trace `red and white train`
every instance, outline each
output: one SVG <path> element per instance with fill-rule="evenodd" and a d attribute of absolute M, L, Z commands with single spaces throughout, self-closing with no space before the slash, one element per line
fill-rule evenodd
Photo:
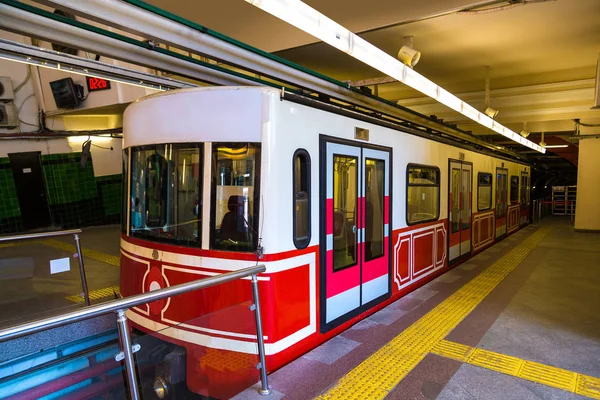
<path fill-rule="evenodd" d="M 121 293 L 127 296 L 247 267 L 257 263 L 266 264 L 266 272 L 258 277 L 268 372 L 275 370 L 519 228 L 529 221 L 530 166 L 397 126 L 351 111 L 305 98 L 301 101 L 276 89 L 260 87 L 221 87 L 173 91 L 145 97 L 127 107 L 124 117 L 126 196 L 121 244 Z M 251 298 L 250 281 L 243 280 L 132 309 L 128 315 L 135 327 L 185 349 L 187 384 L 192 392 L 227 398 L 233 391 L 256 381 L 257 373 L 249 373 L 256 363 L 257 348 L 252 316 L 247 307 Z"/>

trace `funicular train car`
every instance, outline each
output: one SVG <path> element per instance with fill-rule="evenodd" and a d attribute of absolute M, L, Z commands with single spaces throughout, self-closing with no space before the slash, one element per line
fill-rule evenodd
<path fill-rule="evenodd" d="M 275 370 L 524 225 L 529 221 L 529 165 L 411 133 L 406 129 L 314 101 L 296 101 L 278 89 L 250 87 L 218 87 L 167 92 L 142 98 L 128 107 L 124 117 L 126 196 L 121 244 L 121 292 L 127 296 L 247 267 L 256 263 L 266 264 L 266 271 L 259 278 L 268 372 Z M 229 357 L 242 365 L 256 359 L 256 341 L 251 325 L 243 321 L 248 308 L 240 307 L 251 298 L 250 285 L 244 280 L 132 309 L 128 316 L 137 330 L 150 333 L 184 351 L 187 386 L 192 392 L 224 398 L 253 381 L 257 375 L 236 378 L 235 367 L 221 361 Z M 169 385 L 182 380 L 163 368 L 163 383 Z"/>

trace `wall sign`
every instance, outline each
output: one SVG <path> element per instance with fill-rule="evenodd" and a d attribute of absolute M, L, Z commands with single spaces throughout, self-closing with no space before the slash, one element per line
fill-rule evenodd
<path fill-rule="evenodd" d="M 109 90 L 111 87 L 110 81 L 101 78 L 91 77 L 86 77 L 88 92 L 91 92 L 105 90 Z"/>
<path fill-rule="evenodd" d="M 366 140 L 364 141 L 369 141 L 369 130 L 364 128 L 356 127 L 355 128 L 355 139 Z"/>

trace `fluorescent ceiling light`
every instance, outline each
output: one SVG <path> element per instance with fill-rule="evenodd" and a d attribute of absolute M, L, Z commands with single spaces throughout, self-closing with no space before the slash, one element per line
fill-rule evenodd
<path fill-rule="evenodd" d="M 131 78 L 103 71 L 99 69 L 92 69 L 79 66 L 72 64 L 64 63 L 36 57 L 27 56 L 10 52 L 0 51 L 0 59 L 8 60 L 50 69 L 59 70 L 69 73 L 86 76 L 104 79 L 119 83 L 150 89 L 161 91 L 177 88 L 175 85 L 166 85 L 149 80 Z"/>
<path fill-rule="evenodd" d="M 566 148 L 570 145 L 564 144 L 566 145 L 546 145 L 543 147 L 548 148 Z"/>
<path fill-rule="evenodd" d="M 492 129 L 498 133 L 513 140 L 518 137 L 518 135 L 494 121 L 491 125 L 487 116 L 466 103 L 393 57 L 369 43 L 311 7 L 299 0 L 244 0 L 249 3 L 302 30 L 395 79 L 417 90 L 473 120 L 489 128 L 492 124 Z M 526 139 L 525 146 L 545 154 L 546 149 Z"/>

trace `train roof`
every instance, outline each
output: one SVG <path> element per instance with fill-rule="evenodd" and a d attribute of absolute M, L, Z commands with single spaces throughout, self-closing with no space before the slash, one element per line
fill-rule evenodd
<path fill-rule="evenodd" d="M 158 93 L 142 97 L 127 107 L 124 114 L 123 127 L 124 143 L 125 147 L 163 143 L 174 143 L 220 141 L 241 141 L 240 132 L 243 132 L 243 141 L 261 141 L 261 136 L 263 109 L 263 98 L 266 93 L 279 94 L 279 89 L 254 86 L 222 86 L 200 88 L 180 89 Z"/>

